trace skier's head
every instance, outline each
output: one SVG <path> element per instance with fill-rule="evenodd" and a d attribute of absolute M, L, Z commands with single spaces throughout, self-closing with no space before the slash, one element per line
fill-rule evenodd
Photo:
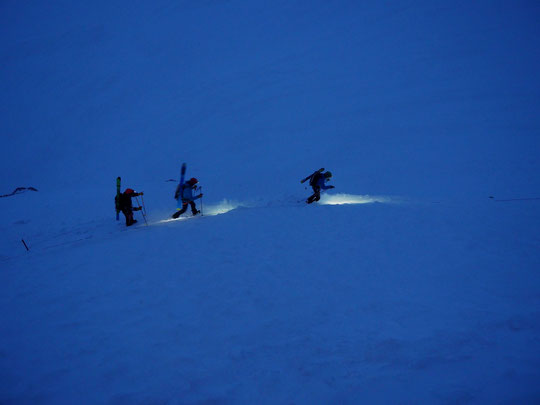
<path fill-rule="evenodd" d="M 324 173 L 324 175 L 326 179 L 330 179 L 332 177 L 332 173 L 329 171 L 328 171 Z"/>
<path fill-rule="evenodd" d="M 134 192 L 134 190 L 130 188 L 127 188 L 124 193 L 124 194 L 129 195 L 133 194 Z"/>
<path fill-rule="evenodd" d="M 188 182 L 191 186 L 193 186 L 197 184 L 198 182 L 199 181 L 195 178 L 191 178 Z"/>

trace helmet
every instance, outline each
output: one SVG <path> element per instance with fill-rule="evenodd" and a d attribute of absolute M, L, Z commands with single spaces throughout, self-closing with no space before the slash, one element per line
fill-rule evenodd
<path fill-rule="evenodd" d="M 193 185 L 197 184 L 198 182 L 199 181 L 195 178 L 191 178 L 189 181 L 190 184 Z"/>
<path fill-rule="evenodd" d="M 328 171 L 324 173 L 324 175 L 327 179 L 332 177 L 332 173 L 329 171 Z"/>
<path fill-rule="evenodd" d="M 134 192 L 134 190 L 130 188 L 127 188 L 124 193 L 127 194 L 133 194 Z"/>

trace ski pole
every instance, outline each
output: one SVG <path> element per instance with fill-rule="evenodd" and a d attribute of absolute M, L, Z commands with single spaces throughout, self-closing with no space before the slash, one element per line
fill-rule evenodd
<path fill-rule="evenodd" d="M 146 221 L 146 216 L 144 212 L 145 211 L 141 209 L 141 212 L 144 220 L 147 226 L 148 226 L 147 219 Z M 140 208 L 141 206 L 139 202 L 138 197 L 135 197 L 137 202 L 137 204 Z"/>
<path fill-rule="evenodd" d="M 146 210 L 144 201 L 143 196 L 144 195 L 141 195 L 141 200 L 144 214 L 146 217 Z"/>
<path fill-rule="evenodd" d="M 201 197 L 201 216 L 203 216 L 203 207 L 202 192 L 202 186 L 200 187 Z"/>
<path fill-rule="evenodd" d="M 148 226 L 147 219 L 147 214 L 145 205 L 143 197 L 143 195 L 141 195 L 142 208 L 143 208 L 142 210 L 144 217 L 146 225 Z"/>

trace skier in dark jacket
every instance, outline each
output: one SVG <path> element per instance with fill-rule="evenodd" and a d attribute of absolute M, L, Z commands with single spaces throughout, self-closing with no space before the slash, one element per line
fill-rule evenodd
<path fill-rule="evenodd" d="M 136 193 L 133 189 L 127 188 L 124 192 L 119 195 L 118 200 L 118 208 L 122 211 L 125 216 L 126 220 L 126 226 L 130 226 L 136 223 L 138 221 L 133 219 L 133 211 L 137 211 L 142 210 L 142 207 L 137 207 L 133 208 L 131 199 L 140 195 L 143 195 L 143 192 Z"/>
<path fill-rule="evenodd" d="M 300 183 L 303 183 L 309 180 L 309 183 L 313 190 L 314 194 L 309 197 L 306 201 L 309 204 L 320 200 L 320 194 L 321 190 L 332 189 L 336 187 L 332 186 L 326 186 L 325 182 L 329 181 L 332 176 L 331 172 L 327 171 L 324 173 L 322 172 L 326 169 L 322 168 L 317 171 L 303 179 Z"/>
<path fill-rule="evenodd" d="M 194 216 L 201 212 L 196 208 L 195 200 L 200 198 L 204 195 L 201 192 L 198 196 L 193 196 L 193 191 L 197 190 L 198 179 L 192 178 L 181 185 L 175 197 L 178 201 L 178 206 L 177 211 L 172 216 L 172 218 L 177 218 L 184 213 L 187 209 L 189 205 Z"/>

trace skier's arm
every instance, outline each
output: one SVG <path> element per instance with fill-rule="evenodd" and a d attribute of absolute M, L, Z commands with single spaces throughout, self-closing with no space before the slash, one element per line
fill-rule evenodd
<path fill-rule="evenodd" d="M 200 186 L 194 186 L 193 190 L 196 191 L 202 191 L 202 187 Z M 193 198 L 195 199 L 193 200 L 201 198 L 204 195 L 201 193 Z"/>

